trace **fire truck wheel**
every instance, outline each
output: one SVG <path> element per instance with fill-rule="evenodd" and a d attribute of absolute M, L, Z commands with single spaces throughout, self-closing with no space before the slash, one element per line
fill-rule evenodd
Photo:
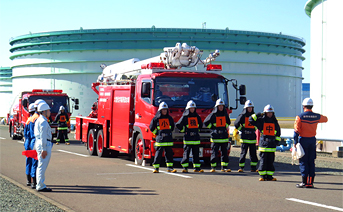
<path fill-rule="evenodd" d="M 144 155 L 145 145 L 142 135 L 139 133 L 136 138 L 135 145 L 135 160 L 137 164 L 138 165 L 142 165 L 144 159 Z"/>
<path fill-rule="evenodd" d="M 14 135 L 13 127 L 11 124 L 10 131 L 10 136 L 12 140 L 16 140 L 16 135 Z"/>
<path fill-rule="evenodd" d="M 89 155 L 96 155 L 97 153 L 95 145 L 96 145 L 96 133 L 95 129 L 91 129 L 88 133 L 87 142 L 87 147 Z"/>
<path fill-rule="evenodd" d="M 108 156 L 108 155 L 109 152 L 107 148 L 104 148 L 104 135 L 103 130 L 99 130 L 97 135 L 96 144 L 97 144 L 96 147 L 97 153 L 99 157 L 104 157 Z"/>

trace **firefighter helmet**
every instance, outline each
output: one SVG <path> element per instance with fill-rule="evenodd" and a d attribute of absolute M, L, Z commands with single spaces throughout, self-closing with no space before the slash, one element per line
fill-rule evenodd
<path fill-rule="evenodd" d="M 195 108 L 196 108 L 196 105 L 194 101 L 192 100 L 190 100 L 187 104 L 186 109 Z"/>
<path fill-rule="evenodd" d="M 30 104 L 28 110 L 29 108 L 29 112 L 31 112 L 35 111 L 35 107 L 34 103 L 32 103 Z"/>
<path fill-rule="evenodd" d="M 251 100 L 247 100 L 245 103 L 244 108 L 250 107 L 254 107 L 254 105 L 252 101 Z"/>
<path fill-rule="evenodd" d="M 37 99 L 34 103 L 34 107 L 37 108 L 40 103 L 47 103 L 45 101 L 41 99 Z"/>
<path fill-rule="evenodd" d="M 158 111 L 162 110 L 163 109 L 168 109 L 168 105 L 164 102 L 160 103 Z"/>
<path fill-rule="evenodd" d="M 265 106 L 263 112 L 273 112 L 274 114 L 274 110 L 273 107 L 269 104 Z"/>
<path fill-rule="evenodd" d="M 38 106 L 37 110 L 39 111 L 37 112 L 47 111 L 45 110 L 50 110 L 50 107 L 47 103 L 43 102 L 45 103 L 40 103 Z"/>
<path fill-rule="evenodd" d="M 224 105 L 225 107 L 225 105 L 224 101 L 220 98 L 216 101 L 215 107 L 219 106 L 220 105 Z"/>
<path fill-rule="evenodd" d="M 303 106 L 313 106 L 313 100 L 310 98 L 305 98 L 302 103 Z"/>
<path fill-rule="evenodd" d="M 64 106 L 60 106 L 59 111 L 65 110 Z"/>

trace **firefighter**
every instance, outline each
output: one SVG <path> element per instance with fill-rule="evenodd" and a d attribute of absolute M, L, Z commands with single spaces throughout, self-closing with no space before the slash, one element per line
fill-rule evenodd
<path fill-rule="evenodd" d="M 25 124 L 24 131 L 24 135 L 25 139 L 24 146 L 25 150 L 32 150 L 30 147 L 30 141 L 31 143 L 30 135 L 29 124 L 31 120 L 32 116 L 35 112 L 34 103 L 31 103 L 28 108 L 30 115 L 30 116 Z M 26 170 L 27 182 L 27 186 L 31 186 L 31 174 L 32 162 L 32 158 L 28 157 L 26 159 Z"/>
<path fill-rule="evenodd" d="M 35 148 L 37 152 L 38 161 L 37 174 L 37 183 L 36 190 L 40 192 L 51 192 L 53 189 L 47 188 L 44 183 L 45 179 L 45 173 L 51 157 L 52 141 L 52 135 L 50 126 L 48 122 L 51 113 L 49 105 L 45 103 L 40 103 L 37 109 L 40 114 L 35 124 L 34 132 L 36 139 Z"/>
<path fill-rule="evenodd" d="M 225 104 L 222 99 L 218 99 L 212 112 L 212 113 L 207 116 L 204 121 L 204 126 L 212 130 L 211 137 L 211 147 L 212 151 L 211 156 L 211 172 L 215 172 L 217 164 L 217 159 L 219 148 L 221 151 L 221 172 L 231 172 L 231 169 L 227 169 L 229 162 L 228 154 L 229 132 L 229 126 L 231 122 L 228 114 L 225 108 Z"/>
<path fill-rule="evenodd" d="M 176 124 L 176 126 L 180 131 L 185 133 L 183 142 L 184 144 L 184 149 L 183 158 L 181 164 L 183 168 L 182 172 L 187 174 L 189 165 L 189 157 L 191 150 L 193 155 L 193 162 L 194 172 L 205 172 L 199 167 L 201 166 L 199 158 L 199 152 L 200 138 L 199 131 L 203 124 L 201 118 L 196 112 L 196 105 L 194 101 L 190 100 L 187 104 L 186 108 L 182 116 Z"/>
<path fill-rule="evenodd" d="M 259 145 L 260 157 L 260 163 L 258 171 L 259 171 L 260 177 L 259 181 L 276 181 L 277 179 L 273 177 L 275 171 L 274 164 L 276 147 L 281 139 L 280 136 L 281 132 L 280 127 L 277 120 L 275 116 L 274 110 L 272 106 L 268 104 L 264 108 L 263 113 L 252 114 L 249 118 L 249 122 L 253 125 L 257 127 L 261 134 Z"/>
<path fill-rule="evenodd" d="M 37 118 L 38 120 L 39 114 L 38 109 L 38 105 L 42 103 L 45 103 L 45 101 L 41 99 L 39 99 L 34 102 L 34 114 L 32 115 L 28 124 L 27 133 L 28 138 L 30 141 L 30 147 L 29 147 L 32 151 L 35 147 L 35 145 L 36 137 L 35 139 L 34 129 Z M 32 189 L 36 189 L 36 181 L 37 183 L 36 176 L 36 172 L 38 164 L 38 160 L 36 160 L 33 158 L 31 158 L 32 162 L 30 163 L 32 164 L 31 169 L 31 173 L 30 173 L 32 180 L 31 187 Z"/>
<path fill-rule="evenodd" d="M 99 103 L 95 102 L 94 102 L 91 108 L 93 110 L 89 113 L 88 117 L 93 118 L 97 118 L 97 104 Z"/>
<path fill-rule="evenodd" d="M 314 188 L 313 184 L 315 175 L 315 169 L 316 149 L 316 131 L 318 123 L 324 123 L 328 121 L 328 117 L 312 112 L 313 102 L 312 98 L 305 98 L 302 104 L 304 112 L 297 116 L 294 125 L 294 142 L 295 140 L 294 148 L 299 141 L 304 150 L 305 154 L 302 158 L 299 159 L 299 166 L 302 177 L 302 182 L 296 185 L 297 188 Z"/>
<path fill-rule="evenodd" d="M 156 137 L 156 144 L 155 142 L 156 151 L 154 160 L 153 165 L 154 169 L 153 173 L 159 173 L 160 162 L 161 162 L 163 151 L 165 152 L 165 156 L 167 168 L 167 171 L 173 173 L 177 171 L 173 167 L 173 152 L 172 148 L 173 144 L 172 136 L 172 132 L 174 129 L 174 122 L 173 118 L 169 114 L 168 109 L 168 105 L 164 102 L 160 103 L 159 108 L 155 116 L 152 120 L 149 127 L 151 131 Z"/>
<path fill-rule="evenodd" d="M 65 111 L 65 110 L 64 106 L 60 106 L 59 111 L 55 119 L 54 123 L 58 123 L 58 129 L 57 127 L 58 132 L 57 133 L 56 145 L 58 145 L 61 139 L 64 139 L 66 145 L 69 145 L 68 131 L 69 119 L 68 115 Z"/>
<path fill-rule="evenodd" d="M 255 132 L 257 128 L 251 124 L 250 125 L 249 118 L 253 113 L 254 115 L 254 105 L 252 101 L 248 99 L 245 103 L 244 108 L 242 112 L 237 118 L 234 124 L 236 129 L 241 132 L 241 137 L 240 142 L 242 143 L 241 146 L 241 152 L 239 162 L 239 168 L 238 172 L 243 172 L 245 165 L 246 154 L 247 154 L 249 148 L 249 150 L 251 163 L 250 161 L 251 171 L 252 172 L 256 172 L 256 168 L 258 160 L 256 152 L 256 136 Z"/>

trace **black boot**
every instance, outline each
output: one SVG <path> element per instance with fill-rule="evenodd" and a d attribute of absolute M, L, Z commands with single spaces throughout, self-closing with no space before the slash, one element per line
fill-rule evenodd
<path fill-rule="evenodd" d="M 305 188 L 306 187 L 307 177 L 302 177 L 302 183 L 298 184 L 296 184 L 296 187 L 299 188 Z"/>
<path fill-rule="evenodd" d="M 31 178 L 33 179 L 33 181 L 31 185 L 32 190 L 33 189 L 36 189 L 36 177 Z"/>
<path fill-rule="evenodd" d="M 31 184 L 31 176 L 30 175 L 26 175 L 27 177 L 27 186 L 30 186 Z"/>

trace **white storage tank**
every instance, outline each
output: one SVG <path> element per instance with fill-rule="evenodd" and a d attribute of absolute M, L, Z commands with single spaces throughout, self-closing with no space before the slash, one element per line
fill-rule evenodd
<path fill-rule="evenodd" d="M 0 99 L 2 100 L 0 106 L 0 118 L 6 117 L 9 112 L 12 101 L 11 102 L 12 96 L 12 78 L 11 80 L 12 74 L 12 69 L 9 67 L 0 67 Z"/>
<path fill-rule="evenodd" d="M 125 60 L 133 58 L 145 59 L 159 55 L 163 51 L 163 47 L 175 46 L 177 42 L 195 46 L 204 51 L 202 60 L 217 48 L 222 52 L 215 63 L 221 63 L 223 67 L 223 75 L 230 79 L 237 79 L 239 84 L 245 84 L 247 88 L 247 98 L 253 100 L 257 111 L 261 111 L 266 104 L 273 104 L 277 117 L 293 117 L 300 112 L 301 95 L 302 65 L 305 41 L 301 38 L 280 34 L 232 30 L 157 28 L 152 28 L 100 29 L 50 32 L 19 36 L 10 41 L 12 55 L 13 83 L 13 94 L 34 88 L 51 89 L 61 89 L 69 95 L 80 99 L 80 110 L 72 115 L 86 115 L 90 112 L 92 103 L 96 100 L 96 95 L 91 89 L 90 84 L 95 81 L 101 72 L 100 64 L 104 63 L 108 65 Z M 230 116 L 234 118 L 241 112 L 242 105 Z M 232 88 L 231 92 L 230 103 L 234 104 L 235 96 Z"/>

